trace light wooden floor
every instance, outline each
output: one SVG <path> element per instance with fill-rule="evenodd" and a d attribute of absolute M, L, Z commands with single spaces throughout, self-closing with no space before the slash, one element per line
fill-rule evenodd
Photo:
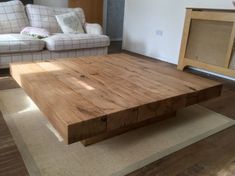
<path fill-rule="evenodd" d="M 1 111 L 0 114 L 0 176 L 27 176 L 28 174 L 27 170 L 25 166 L 21 156 L 10 133 L 10 132 L 2 116 Z"/>
<path fill-rule="evenodd" d="M 235 126 L 222 132 L 212 136 L 188 147 L 177 152 L 167 157 L 153 163 L 148 166 L 128 175 L 133 176 L 235 176 Z M 235 119 L 235 82 L 229 81 L 224 79 L 220 79 L 197 72 L 194 73 L 208 78 L 218 80 L 224 84 L 224 88 L 222 96 L 213 100 L 206 102 L 201 105 L 217 112 L 225 115 L 231 118 Z M 12 168 L 15 168 L 12 170 L 20 174 L 19 170 L 22 170 L 22 174 L 18 175 L 27 175 L 27 173 L 24 173 L 25 169 L 23 169 L 22 162 L 19 158 L 19 154 L 14 154 L 11 150 L 16 151 L 10 146 L 0 151 L 0 175 L 7 175 Z M 7 128 L 3 128 L 3 126 L 6 126 L 4 121 L 1 120 L 2 118 L 0 117 L 0 144 L 5 143 L 13 138 L 9 135 L 6 136 Z M 13 88 L 17 86 L 10 77 L 0 80 L 0 89 Z M 7 165 L 1 164 L 1 162 L 4 158 L 2 157 L 11 152 L 11 157 L 15 157 L 17 159 L 13 162 L 9 162 Z M 169 64 L 169 67 L 176 68 L 176 66 Z M 142 58 L 149 59 L 143 56 L 137 55 Z M 162 61 L 155 61 L 161 63 L 161 62 Z"/>

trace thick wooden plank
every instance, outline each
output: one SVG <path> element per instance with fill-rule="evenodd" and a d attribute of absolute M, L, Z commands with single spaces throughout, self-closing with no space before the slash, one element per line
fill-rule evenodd
<path fill-rule="evenodd" d="M 120 129 L 155 117 L 160 116 L 179 109 L 220 95 L 222 84 L 186 73 L 146 60 L 141 59 L 125 54 L 114 54 L 116 55 L 83 57 L 75 59 L 45 62 L 29 63 L 17 63 L 11 64 L 11 73 L 13 77 L 33 100 L 62 136 L 68 144 Z"/>

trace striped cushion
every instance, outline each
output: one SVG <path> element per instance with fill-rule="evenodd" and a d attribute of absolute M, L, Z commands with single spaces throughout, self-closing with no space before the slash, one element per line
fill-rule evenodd
<path fill-rule="evenodd" d="M 29 25 L 29 23 L 28 19 L 26 15 L 24 6 L 20 1 L 16 0 L 14 1 L 12 1 L 0 3 L 0 34 L 13 33 L 18 33 L 25 27 Z"/>
<path fill-rule="evenodd" d="M 100 35 L 84 34 L 57 34 L 44 39 L 45 43 L 46 41 L 46 46 L 48 50 L 55 51 L 61 51 L 79 49 L 92 48 L 105 47 L 109 46 L 109 44 L 110 42 L 108 37 L 104 35 Z"/>
<path fill-rule="evenodd" d="M 45 6 L 35 5 L 30 4 L 26 6 L 26 10 L 29 18 L 30 24 L 33 27 L 43 28 L 47 29 L 50 33 L 60 33 L 62 32 L 58 24 L 55 16 L 58 15 L 67 13 L 72 12 L 76 12 L 80 19 L 83 25 L 85 24 L 85 18 L 83 10 L 80 8 L 73 8 L 75 9 L 69 8 L 54 8 Z"/>

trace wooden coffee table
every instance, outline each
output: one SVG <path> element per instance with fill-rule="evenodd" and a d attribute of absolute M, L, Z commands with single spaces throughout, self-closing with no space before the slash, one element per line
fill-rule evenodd
<path fill-rule="evenodd" d="M 220 83 L 187 73 L 179 71 L 165 63 L 150 60 L 146 60 L 125 54 L 115 54 L 106 56 L 83 57 L 74 59 L 66 59 L 58 61 L 54 61 L 31 63 L 15 63 L 10 66 L 12 76 L 31 98 L 52 124 L 56 128 L 67 144 L 82 141 L 84 145 L 88 145 L 124 132 L 161 120 L 174 116 L 177 110 L 218 96 L 221 94 L 222 85 Z"/>

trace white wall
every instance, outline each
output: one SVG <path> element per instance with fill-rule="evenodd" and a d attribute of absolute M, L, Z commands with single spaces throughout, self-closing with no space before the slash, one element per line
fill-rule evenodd
<path fill-rule="evenodd" d="M 58 7 L 67 7 L 68 5 L 68 0 L 34 0 L 34 4 L 47 5 L 47 6 Z"/>
<path fill-rule="evenodd" d="M 168 0 L 126 0 L 124 23 L 124 30 L 123 49 L 166 61 L 172 63 L 177 63 L 179 54 L 181 40 L 183 28 L 185 12 L 185 7 L 192 7 L 215 8 L 223 8 L 234 9 L 232 5 L 232 0 Z M 163 35 L 156 35 L 157 30 L 163 31 Z"/>

